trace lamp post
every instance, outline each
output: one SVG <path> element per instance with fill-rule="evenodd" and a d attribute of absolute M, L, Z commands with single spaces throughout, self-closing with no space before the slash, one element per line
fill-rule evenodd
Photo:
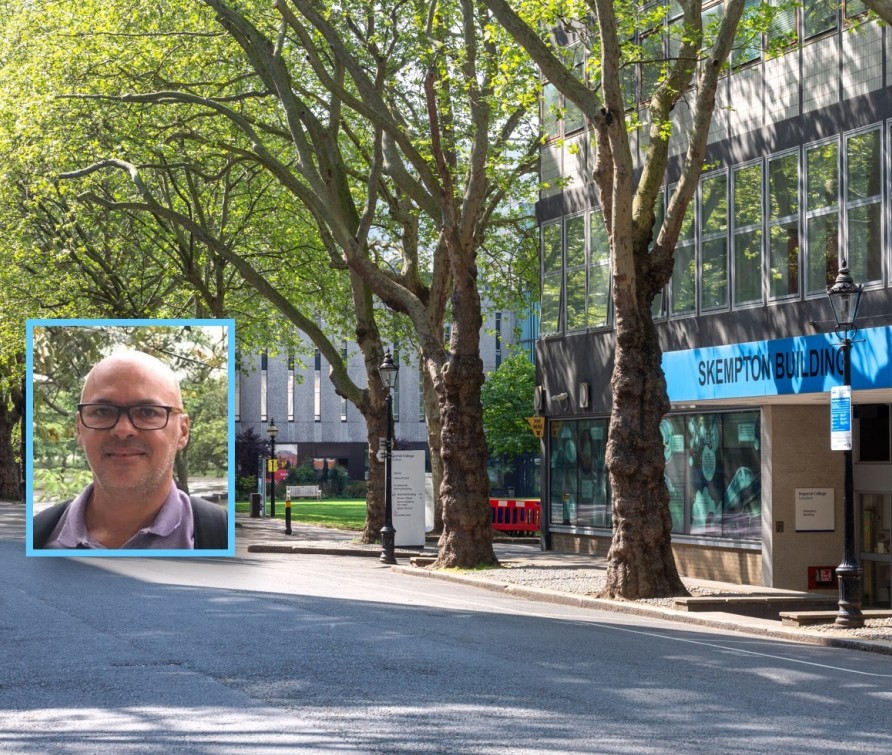
<path fill-rule="evenodd" d="M 275 474 L 277 465 L 276 460 L 275 440 L 277 435 L 278 429 L 274 421 L 271 417 L 267 432 L 270 442 L 271 449 L 270 453 L 271 457 L 269 461 L 269 468 L 271 480 L 270 493 L 270 517 L 275 519 Z"/>
<path fill-rule="evenodd" d="M 385 465 L 385 520 L 384 525 L 381 529 L 382 550 L 380 561 L 387 564 L 397 564 L 394 552 L 395 531 L 392 520 L 392 457 L 393 435 L 393 400 L 392 391 L 396 383 L 399 368 L 393 361 L 389 348 L 385 353 L 384 359 L 379 368 L 379 373 L 383 384 L 387 392 L 386 402 L 387 408 L 387 428 L 384 457 Z"/>
<path fill-rule="evenodd" d="M 861 608 L 862 568 L 858 562 L 855 550 L 854 521 L 854 504 L 853 463 L 851 443 L 844 451 L 844 549 L 842 563 L 836 568 L 839 590 L 838 612 L 834 624 L 844 627 L 863 627 L 864 620 Z M 855 323 L 863 287 L 854 283 L 844 259 L 835 282 L 827 291 L 836 321 L 836 331 L 843 355 L 844 371 L 844 386 L 851 387 L 851 355 L 852 337 L 857 329 Z"/>

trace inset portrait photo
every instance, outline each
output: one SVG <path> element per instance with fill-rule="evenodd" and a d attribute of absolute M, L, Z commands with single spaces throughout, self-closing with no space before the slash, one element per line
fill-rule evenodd
<path fill-rule="evenodd" d="M 26 378 L 29 388 L 26 407 L 26 554 L 30 556 L 234 556 L 234 322 L 230 320 L 33 320 L 27 322 Z"/>

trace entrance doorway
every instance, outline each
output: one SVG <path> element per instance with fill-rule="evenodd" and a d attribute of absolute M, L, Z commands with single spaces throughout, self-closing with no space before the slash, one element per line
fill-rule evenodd
<path fill-rule="evenodd" d="M 860 561 L 863 567 L 863 605 L 873 607 L 892 607 L 892 493 L 860 493 L 858 502 L 859 524 Z"/>

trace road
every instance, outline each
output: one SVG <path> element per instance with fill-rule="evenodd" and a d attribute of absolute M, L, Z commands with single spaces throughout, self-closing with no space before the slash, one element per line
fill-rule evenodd
<path fill-rule="evenodd" d="M 6 515 L 0 535 L 0 753 L 183 753 L 284 755 L 288 753 L 472 753 L 487 754 L 600 753 L 892 753 L 892 657 L 781 642 L 572 607 L 527 601 L 462 585 L 397 574 L 370 558 L 244 553 L 237 559 L 121 559 L 25 558 L 19 521 Z"/>

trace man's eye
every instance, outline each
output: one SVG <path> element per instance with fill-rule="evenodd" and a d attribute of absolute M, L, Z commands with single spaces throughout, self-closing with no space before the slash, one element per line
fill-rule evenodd
<path fill-rule="evenodd" d="M 146 420 L 157 419 L 164 415 L 164 410 L 159 407 L 151 406 L 138 406 L 132 410 L 138 418 Z"/>
<path fill-rule="evenodd" d="M 91 407 L 88 412 L 89 416 L 99 419 L 110 417 L 117 413 L 116 409 L 112 407 L 96 406 L 98 407 Z"/>

